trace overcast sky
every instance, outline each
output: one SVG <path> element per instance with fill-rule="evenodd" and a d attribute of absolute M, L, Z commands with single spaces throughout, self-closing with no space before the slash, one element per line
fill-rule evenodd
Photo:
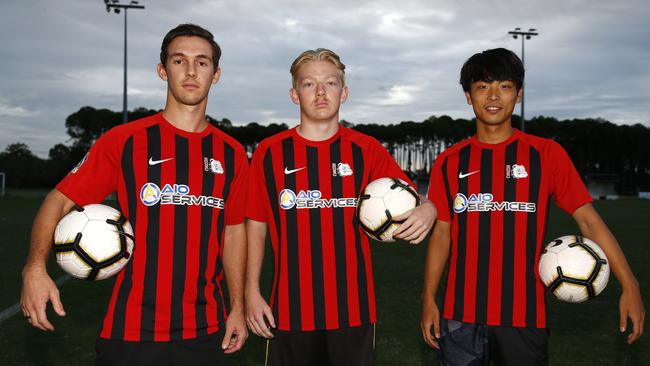
<path fill-rule="evenodd" d="M 281 122 L 296 125 L 299 112 L 287 96 L 290 85 L 289 65 L 302 50 L 323 47 L 337 51 L 346 65 L 350 97 L 342 109 L 340 117 L 354 123 L 398 123 L 405 120 L 420 121 L 432 115 L 471 118 L 471 109 L 466 105 L 457 79 L 461 65 L 471 54 L 488 48 L 505 47 L 521 54 L 521 41 L 512 39 L 506 32 L 517 27 L 539 29 L 540 35 L 526 42 L 526 117 L 542 115 L 564 118 L 601 117 L 617 123 L 641 123 L 650 127 L 650 5 L 647 0 L 602 1 L 598 0 L 521 0 L 463 1 L 454 0 L 346 1 L 278 0 L 274 1 L 140 0 L 147 9 L 128 12 L 129 66 L 129 109 L 140 106 L 160 110 L 164 105 L 166 85 L 154 73 L 163 34 L 181 22 L 193 22 L 211 30 L 223 49 L 221 82 L 211 89 L 208 114 L 216 118 L 229 118 L 234 124 Z M 25 142 L 35 154 L 45 157 L 53 144 L 69 142 L 64 125 L 65 118 L 83 106 L 122 110 L 123 30 L 124 14 L 106 13 L 103 0 L 68 0 L 62 1 L 4 0 L 0 1 L 0 151 L 13 142 Z"/>

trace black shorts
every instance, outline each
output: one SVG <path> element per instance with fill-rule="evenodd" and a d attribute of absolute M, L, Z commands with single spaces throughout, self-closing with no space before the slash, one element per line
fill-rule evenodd
<path fill-rule="evenodd" d="M 441 366 L 488 366 L 491 360 L 495 366 L 548 366 L 548 330 L 541 328 L 526 328 L 490 326 L 482 324 L 471 324 L 453 320 L 441 319 L 441 336 L 439 341 L 440 349 L 438 360 Z"/>
<path fill-rule="evenodd" d="M 374 341 L 374 324 L 366 324 L 362 326 L 333 330 L 299 331 L 289 331 L 273 330 L 274 336 L 267 344 L 266 366 L 369 366 L 373 364 Z"/>
<path fill-rule="evenodd" d="M 98 338 L 96 345 L 96 366 L 124 366 L 131 365 L 146 366 L 150 365 L 163 366 L 178 366 L 211 365 L 217 366 L 228 365 L 227 359 L 221 347 L 222 341 L 225 334 L 225 329 L 206 336 L 185 340 L 162 342 L 137 342 Z"/>

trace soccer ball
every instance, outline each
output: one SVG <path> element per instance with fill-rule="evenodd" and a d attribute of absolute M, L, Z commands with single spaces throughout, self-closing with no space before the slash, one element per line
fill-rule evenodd
<path fill-rule="evenodd" d="M 542 252 L 539 262 L 539 271 L 540 279 L 549 290 L 560 300 L 573 303 L 583 302 L 596 296 L 605 288 L 608 282 L 610 270 L 606 256 L 602 249 L 595 243 L 589 239 L 578 235 L 570 235 L 558 238 L 550 242 Z"/>
<path fill-rule="evenodd" d="M 376 240 L 384 242 L 394 242 L 392 234 L 402 222 L 394 221 L 392 217 L 400 215 L 420 204 L 420 200 L 418 195 L 413 188 L 401 179 L 384 177 L 375 180 L 369 183 L 359 196 L 357 207 L 357 216 L 361 227 L 368 236 Z"/>
<path fill-rule="evenodd" d="M 126 265 L 133 251 L 134 246 L 133 229 L 125 217 L 117 210 L 111 207 L 99 204 L 90 204 L 81 208 L 77 208 L 63 217 L 56 227 L 54 237 L 54 250 L 57 261 L 61 268 L 74 277 L 87 280 L 101 280 L 113 276 Z"/>

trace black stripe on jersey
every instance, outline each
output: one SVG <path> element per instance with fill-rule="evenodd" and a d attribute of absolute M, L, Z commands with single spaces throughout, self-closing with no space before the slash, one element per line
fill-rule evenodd
<path fill-rule="evenodd" d="M 346 248 L 344 226 L 345 226 L 344 215 L 344 209 L 340 207 L 332 208 L 333 221 L 334 241 L 336 268 L 337 298 L 338 302 L 339 327 L 345 327 L 349 326 L 348 302 L 347 297 L 347 269 Z M 341 143 L 340 139 L 330 145 L 330 163 L 341 163 Z M 337 176 L 332 176 L 332 197 L 343 197 L 343 183 L 341 177 Z"/>
<path fill-rule="evenodd" d="M 288 291 L 290 310 L 290 325 L 291 329 L 302 329 L 301 315 L 301 311 L 299 256 L 297 210 L 294 208 L 286 210 L 287 254 Z M 283 157 L 285 169 L 295 169 L 295 163 L 293 139 L 287 138 L 282 141 Z M 296 193 L 296 174 L 284 174 L 284 189 L 289 189 Z"/>
<path fill-rule="evenodd" d="M 359 296 L 359 303 L 360 319 L 363 324 L 368 323 L 370 319 L 370 314 L 368 300 L 368 293 L 366 273 L 366 265 L 362 247 L 360 231 L 355 214 L 354 225 L 356 254 L 357 258 L 357 277 Z M 355 188 L 355 197 L 358 197 L 362 189 L 361 185 L 363 181 L 364 173 L 364 169 L 363 150 L 357 145 L 352 142 L 352 151 L 354 168 Z"/>
<path fill-rule="evenodd" d="M 265 152 L 263 163 L 265 179 L 269 202 L 273 215 L 279 242 L 277 250 L 277 257 L 272 262 L 274 267 L 276 260 L 279 268 L 273 268 L 274 278 L 274 282 L 272 287 L 274 290 L 273 309 L 273 313 L 276 317 L 278 316 L 279 278 L 282 254 L 282 232 L 281 228 L 278 197 L 276 195 L 278 191 L 274 175 L 273 162 L 270 149 Z"/>
<path fill-rule="evenodd" d="M 458 216 L 458 234 L 456 270 L 455 287 L 455 297 L 453 319 L 462 319 L 464 315 L 463 312 L 465 277 L 466 256 L 467 234 L 467 217 L 468 213 L 466 211 Z M 456 175 L 458 180 L 458 191 L 469 198 L 468 187 L 468 178 L 460 178 L 460 173 L 469 171 L 469 167 L 470 153 L 472 145 L 468 144 L 459 151 L 459 160 L 458 171 Z"/>
<path fill-rule="evenodd" d="M 208 258 L 208 249 L 211 232 L 213 216 L 213 208 L 206 206 L 201 206 L 201 222 L 199 252 L 199 256 L 197 288 L 196 309 L 195 318 L 197 330 L 197 336 L 203 336 L 207 335 L 207 321 L 206 308 L 207 300 L 205 294 L 205 289 L 207 282 L 211 279 L 205 278 Z M 207 196 L 212 196 L 214 187 L 214 174 L 209 170 L 204 169 L 202 177 L 202 195 Z M 206 157 L 210 158 L 214 155 L 213 148 L 213 136 L 210 134 L 202 139 L 201 143 L 202 157 Z"/>
<path fill-rule="evenodd" d="M 121 158 L 122 175 L 124 179 L 125 189 L 127 195 L 128 215 L 127 219 L 135 230 L 136 219 L 137 199 L 138 191 L 136 187 L 133 159 L 133 136 L 130 136 L 125 142 Z"/>
<path fill-rule="evenodd" d="M 183 321 L 183 297 L 186 273 L 187 226 L 188 224 L 188 205 L 174 205 L 174 237 L 173 244 L 171 296 L 170 333 L 171 340 L 178 340 L 182 339 Z M 175 183 L 188 185 L 189 181 L 189 145 L 187 139 L 177 135 L 175 138 L 175 162 L 176 166 Z"/>
<path fill-rule="evenodd" d="M 156 295 L 158 260 L 158 246 L 156 245 L 159 241 L 160 217 L 160 205 L 156 204 L 147 207 L 148 213 L 147 237 L 146 242 L 155 244 L 146 246 L 146 261 L 143 287 L 141 328 L 141 341 L 153 341 L 154 337 L 156 306 Z M 153 125 L 146 129 L 147 137 L 148 155 L 150 159 L 161 160 L 161 138 L 159 125 Z M 154 183 L 161 188 L 161 164 L 147 166 L 148 174 L 148 182 Z"/>
<path fill-rule="evenodd" d="M 121 162 L 122 172 L 124 179 L 125 189 L 127 196 L 128 211 L 129 215 L 128 219 L 134 229 L 136 228 L 137 193 L 140 192 L 136 187 L 133 159 L 133 136 L 130 136 L 126 141 L 123 149 Z M 119 288 L 113 311 L 113 324 L 111 332 L 111 338 L 118 339 L 122 339 L 124 335 L 126 316 L 126 308 L 129 294 L 132 287 L 133 260 L 130 260 L 124 270 L 124 275 L 123 280 Z M 140 243 L 147 243 L 143 240 L 137 241 L 136 237 L 136 246 Z"/>
<path fill-rule="evenodd" d="M 537 237 L 538 231 L 537 224 L 538 210 L 532 213 L 528 213 L 526 247 L 526 326 L 531 327 L 536 326 L 536 314 L 537 310 L 536 291 L 535 260 L 537 245 Z M 535 202 L 539 205 L 538 199 L 541 182 L 541 166 L 540 153 L 531 146 L 529 154 L 529 169 L 528 173 L 529 185 L 529 202 Z"/>
<path fill-rule="evenodd" d="M 500 325 L 505 326 L 511 326 L 513 322 L 514 272 L 515 212 L 506 210 L 504 212 L 502 274 L 502 290 L 501 313 L 501 320 Z M 510 178 L 503 177 L 504 181 L 504 201 L 511 202 L 516 201 L 516 180 L 510 174 Z M 506 147 L 505 160 L 505 164 L 511 166 L 517 163 L 517 150 L 518 142 L 516 140 Z"/>
<path fill-rule="evenodd" d="M 485 323 L 487 319 L 488 285 L 489 273 L 490 247 L 491 217 L 491 211 L 482 211 L 479 216 L 479 233 L 476 293 L 476 323 Z M 480 192 L 492 192 L 492 155 L 492 150 L 482 148 L 481 153 L 480 182 Z"/>
<path fill-rule="evenodd" d="M 315 329 L 325 329 L 325 309 L 324 284 L 322 242 L 321 219 L 321 209 L 309 210 L 310 231 L 312 272 L 312 283 Z M 308 186 L 310 190 L 320 190 L 318 162 L 318 148 L 306 146 L 308 174 Z"/>
<path fill-rule="evenodd" d="M 232 182 L 234 178 L 234 173 L 236 169 L 234 155 L 234 149 L 228 144 L 224 143 L 224 159 L 225 171 L 224 184 L 222 192 L 222 199 L 227 203 Z M 217 224 L 217 230 L 220 248 L 220 253 L 222 253 L 224 242 L 223 240 L 225 235 L 225 210 L 220 210 L 218 215 Z M 221 295 L 219 292 L 221 284 L 217 284 L 214 289 L 214 296 L 218 303 L 217 312 L 217 318 L 220 325 L 224 324 L 225 320 L 223 312 L 225 308 Z M 218 255 L 215 270 L 215 275 L 218 276 L 222 273 L 223 265 L 221 255 Z"/>

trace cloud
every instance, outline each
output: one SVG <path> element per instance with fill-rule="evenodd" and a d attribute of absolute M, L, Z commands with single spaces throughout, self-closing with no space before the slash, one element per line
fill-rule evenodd
<path fill-rule="evenodd" d="M 337 51 L 346 65 L 350 98 L 342 108 L 341 117 L 355 123 L 395 123 L 405 120 L 421 121 L 431 115 L 447 114 L 455 118 L 472 118 L 472 111 L 465 103 L 457 78 L 462 63 L 475 52 L 494 47 L 505 47 L 521 53 L 521 40 L 513 40 L 506 32 L 516 27 L 539 29 L 540 35 L 526 42 L 526 116 L 547 115 L 559 118 L 603 117 L 617 123 L 650 123 L 650 70 L 647 65 L 650 54 L 649 6 L 645 0 L 610 2 L 582 0 L 540 2 L 536 0 L 505 1 L 401 0 L 398 5 L 388 0 L 363 1 L 331 0 L 327 4 L 313 0 L 255 0 L 226 1 L 190 0 L 183 2 L 168 0 L 142 1 L 147 9 L 129 11 L 128 57 L 129 107 L 163 108 L 166 88 L 155 72 L 162 38 L 169 29 L 182 22 L 194 22 L 211 30 L 223 49 L 221 82 L 212 89 L 207 113 L 216 118 L 227 118 L 237 124 L 251 122 L 296 124 L 300 112 L 287 96 L 290 85 L 289 65 L 304 50 L 323 46 Z M 64 122 L 66 117 L 85 105 L 116 110 L 122 109 L 123 14 L 107 14 L 102 2 L 77 0 L 56 3 L 31 0 L 0 2 L 0 56 L 3 61 L 3 79 L 0 85 L 0 149 L 10 142 L 27 141 L 38 154 L 46 154 L 50 147 L 66 140 Z"/>
<path fill-rule="evenodd" d="M 30 117 L 37 116 L 41 113 L 36 110 L 29 110 L 24 107 L 20 106 L 10 106 L 7 102 L 0 100 L 0 117 Z"/>

